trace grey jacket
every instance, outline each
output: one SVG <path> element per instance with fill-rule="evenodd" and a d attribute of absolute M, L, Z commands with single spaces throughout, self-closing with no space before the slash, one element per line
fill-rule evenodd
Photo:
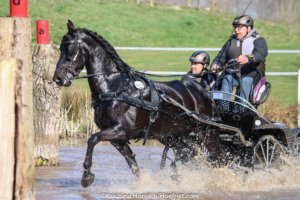
<path fill-rule="evenodd" d="M 266 60 L 266 56 L 268 55 L 268 50 L 267 45 L 265 39 L 261 37 L 257 34 L 255 29 L 252 29 L 250 33 L 244 38 L 241 41 L 237 39 L 235 35 L 234 35 L 227 41 L 214 59 L 211 65 L 217 64 L 220 66 L 233 63 L 239 55 L 246 55 L 250 61 L 242 66 L 241 75 L 246 76 L 254 77 L 257 70 L 257 66 L 261 63 L 265 64 Z"/>

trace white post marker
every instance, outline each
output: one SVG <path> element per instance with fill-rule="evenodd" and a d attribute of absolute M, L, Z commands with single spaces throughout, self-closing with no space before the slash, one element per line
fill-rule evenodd
<path fill-rule="evenodd" d="M 300 127 L 300 70 L 298 70 L 298 127 Z"/>

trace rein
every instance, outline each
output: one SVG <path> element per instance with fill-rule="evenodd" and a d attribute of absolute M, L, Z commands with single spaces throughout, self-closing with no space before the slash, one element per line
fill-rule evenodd
<path fill-rule="evenodd" d="M 148 73 L 142 72 L 135 70 L 130 70 L 132 71 L 128 71 L 122 72 L 118 71 L 108 72 L 96 73 L 83 76 L 79 76 L 70 78 L 70 80 L 74 80 L 79 79 L 88 78 L 96 76 L 109 74 L 120 73 L 126 73 L 130 72 L 138 74 L 145 76 L 159 77 L 163 78 L 174 77 L 182 77 L 187 75 L 189 74 L 183 74 L 179 75 L 181 74 L 175 75 L 159 75 Z"/>
<path fill-rule="evenodd" d="M 79 76 L 70 78 L 70 80 L 75 80 L 79 79 L 88 78 L 96 76 L 109 74 L 122 73 L 126 73 L 130 72 L 142 75 L 143 76 L 159 77 L 162 78 L 178 77 L 182 77 L 188 75 L 193 75 L 188 73 L 184 74 L 166 75 L 159 75 L 148 73 L 142 72 L 135 70 L 131 70 L 129 71 L 122 72 L 118 71 L 107 72 L 97 73 L 91 74 L 83 76 Z M 231 66 L 236 65 L 236 63 L 234 64 L 228 65 L 225 67 L 221 68 L 217 71 L 221 71 L 226 68 Z M 213 72 L 206 72 L 209 73 L 215 73 Z M 194 76 L 197 77 L 197 75 Z"/>
<path fill-rule="evenodd" d="M 121 72 L 117 71 L 112 71 L 114 72 L 110 72 L 96 73 L 83 76 L 79 76 L 70 78 L 70 80 L 74 80 L 79 79 L 88 78 L 96 76 L 109 74 L 122 73 L 126 73 L 130 71 Z"/>

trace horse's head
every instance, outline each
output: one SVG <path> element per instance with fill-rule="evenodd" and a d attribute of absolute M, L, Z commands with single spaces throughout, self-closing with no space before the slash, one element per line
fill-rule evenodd
<path fill-rule="evenodd" d="M 71 86 L 71 81 L 74 77 L 78 76 L 81 71 L 85 65 L 86 57 L 86 51 L 85 46 L 83 40 L 83 34 L 80 30 L 75 28 L 72 22 L 69 19 L 67 24 L 68 28 L 68 33 L 64 35 L 60 47 L 61 52 L 60 56 L 53 79 L 58 85 L 63 86 Z"/>

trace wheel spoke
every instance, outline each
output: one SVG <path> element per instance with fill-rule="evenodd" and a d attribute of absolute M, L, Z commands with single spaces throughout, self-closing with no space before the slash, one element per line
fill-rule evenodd
<path fill-rule="evenodd" d="M 267 165 L 267 162 L 265 154 L 264 149 L 262 145 L 262 143 L 260 143 L 260 145 L 263 156 L 265 162 Z"/>
<path fill-rule="evenodd" d="M 296 144 L 296 157 L 298 161 L 299 163 L 300 161 L 300 151 L 299 147 L 300 145 L 300 141 L 297 141 Z M 299 139 L 298 138 L 298 140 L 299 140 Z"/>
<path fill-rule="evenodd" d="M 266 154 L 267 160 L 266 167 L 269 167 L 269 138 L 267 138 L 267 143 L 266 152 L 267 156 Z"/>
<path fill-rule="evenodd" d="M 273 161 L 274 153 L 276 148 L 276 144 L 275 142 L 273 147 L 271 156 L 270 161 L 270 166 L 272 163 L 272 159 Z"/>
<path fill-rule="evenodd" d="M 256 157 L 257 157 L 259 162 L 264 165 L 265 163 L 257 153 L 255 153 Z"/>

